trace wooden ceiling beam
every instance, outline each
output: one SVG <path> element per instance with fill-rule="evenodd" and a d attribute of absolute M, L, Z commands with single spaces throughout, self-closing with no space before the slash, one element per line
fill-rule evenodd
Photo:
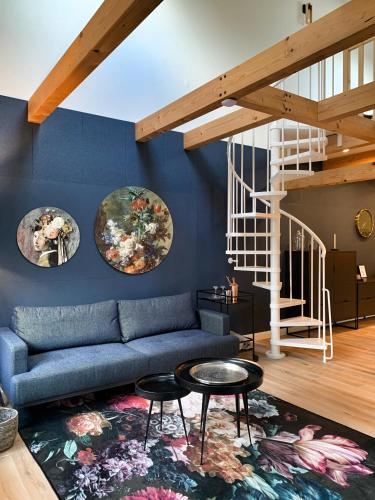
<path fill-rule="evenodd" d="M 277 119 L 273 116 L 268 114 L 247 109 L 242 109 L 236 112 L 233 112 L 194 129 L 184 134 L 184 150 L 192 150 L 227 137 L 271 122 Z"/>
<path fill-rule="evenodd" d="M 325 99 L 318 102 L 274 87 L 266 87 L 239 99 L 237 103 L 240 106 L 270 114 L 277 114 L 281 117 L 289 118 L 293 120 L 313 125 L 320 126 L 328 129 L 329 127 L 322 126 L 323 122 L 329 124 L 350 116 L 358 115 L 365 109 L 375 108 L 375 82 L 371 83 L 339 94 L 331 98 Z"/>
<path fill-rule="evenodd" d="M 375 121 L 365 118 L 358 116 L 353 116 L 330 122 L 326 122 L 320 123 L 320 127 L 326 129 L 338 132 L 345 136 L 354 137 L 362 140 L 371 143 L 375 142 Z"/>
<path fill-rule="evenodd" d="M 375 144 L 365 143 L 363 144 L 365 145 L 351 148 L 350 149 L 350 153 L 352 154 L 356 154 L 364 152 L 373 151 L 375 151 Z M 341 149 L 340 151 L 333 153 L 328 152 L 327 155 L 327 159 L 329 160 L 337 158 L 341 158 L 345 156 L 348 156 L 349 151 L 348 150 L 345 154 Z"/>
<path fill-rule="evenodd" d="M 318 102 L 274 87 L 265 87 L 255 92 L 245 96 L 238 100 L 237 104 L 242 107 L 274 115 L 280 118 L 285 118 L 315 126 L 318 122 Z"/>
<path fill-rule="evenodd" d="M 338 52 L 366 40 L 375 35 L 375 2 L 366 0 L 355 0 L 347 3 L 325 16 L 258 54 L 248 60 L 189 93 L 158 111 L 143 119 L 136 124 L 136 141 L 146 141 L 163 132 L 169 130 L 220 107 L 223 99 L 230 98 L 238 99 L 248 94 L 273 83 Z"/>
<path fill-rule="evenodd" d="M 326 148 L 326 154 L 329 156 L 335 154 L 342 153 L 342 149 L 353 149 L 360 148 L 370 144 L 363 140 L 345 136 L 341 136 L 341 141 L 340 141 L 337 133 L 329 131 L 331 135 L 327 134 L 327 138 L 328 142 Z"/>
<path fill-rule="evenodd" d="M 323 170 L 327 170 L 336 169 L 347 166 L 353 166 L 353 167 L 369 163 L 375 163 L 375 150 L 374 149 L 358 153 L 350 155 L 345 154 L 338 158 L 329 159 L 323 163 Z"/>
<path fill-rule="evenodd" d="M 41 124 L 69 94 L 134 30 L 163 0 L 105 0 L 90 20 L 31 97 L 28 104 L 28 122 Z"/>
<path fill-rule="evenodd" d="M 318 102 L 311 100 L 283 90 L 272 87 L 266 87 L 246 96 L 238 100 L 238 104 L 244 107 L 273 115 L 279 118 L 284 118 L 304 123 L 308 125 L 325 129 L 341 133 L 343 135 L 356 138 L 368 142 L 375 142 L 375 121 L 358 116 L 349 117 L 327 122 L 322 122 L 318 120 Z"/>
<path fill-rule="evenodd" d="M 340 168 L 320 171 L 311 176 L 286 182 L 285 185 L 285 189 L 289 191 L 297 189 L 318 188 L 350 183 L 367 181 L 375 179 L 375 166 L 371 164 L 365 164 L 367 165 L 355 166 L 345 166 Z"/>
<path fill-rule="evenodd" d="M 318 119 L 318 102 L 272 87 L 266 87 L 240 99 L 237 103 L 245 108 L 244 109 L 233 112 L 213 121 L 198 127 L 184 134 L 184 149 L 193 149 L 270 122 L 282 118 L 298 121 L 312 126 L 324 128 L 348 137 L 353 137 L 356 144 L 364 145 L 369 142 L 375 142 L 375 121 L 357 116 L 334 121 L 321 123 Z"/>
<path fill-rule="evenodd" d="M 319 121 L 330 121 L 340 119 L 358 114 L 375 108 L 375 82 L 373 82 L 348 90 L 338 95 L 323 100 L 318 103 L 318 117 Z"/>

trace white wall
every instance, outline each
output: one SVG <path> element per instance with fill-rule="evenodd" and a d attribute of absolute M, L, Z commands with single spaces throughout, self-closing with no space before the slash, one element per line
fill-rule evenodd
<path fill-rule="evenodd" d="M 132 121 L 136 121 L 271 45 L 302 27 L 299 7 L 302 2 L 298 0 L 165 0 L 119 48 L 62 103 L 61 107 Z M 100 5 L 101 0 L 0 0 L 0 94 L 28 99 L 81 29 Z M 342 5 L 346 0 L 312 0 L 315 19 Z M 220 110 L 178 129 L 187 130 L 223 112 Z M 264 134 L 258 134 L 257 143 L 264 146 Z"/>

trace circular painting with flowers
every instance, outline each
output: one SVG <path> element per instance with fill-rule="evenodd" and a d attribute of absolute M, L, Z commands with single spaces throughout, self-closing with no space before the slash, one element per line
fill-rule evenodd
<path fill-rule="evenodd" d="M 80 241 L 80 234 L 78 226 L 74 219 L 68 213 L 61 209 L 53 207 L 42 207 L 33 210 L 26 214 L 19 224 L 17 234 L 17 241 L 19 249 L 25 258 L 31 262 L 41 267 L 54 267 L 62 265 L 66 262 L 74 255 L 78 248 Z"/>
<path fill-rule="evenodd" d="M 148 189 L 140 187 L 124 187 L 113 192 L 104 199 L 97 212 L 95 223 L 95 238 L 97 246 L 101 254 L 110 265 L 119 271 L 130 274 L 141 274 L 152 270 L 161 263 L 168 253 L 172 243 L 173 233 L 173 225 L 170 213 L 166 205 L 160 197 Z"/>

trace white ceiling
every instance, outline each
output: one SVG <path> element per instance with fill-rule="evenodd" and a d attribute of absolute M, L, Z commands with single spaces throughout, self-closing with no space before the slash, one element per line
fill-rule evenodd
<path fill-rule="evenodd" d="M 130 121 L 136 121 L 271 45 L 302 27 L 299 11 L 302 2 L 298 0 L 165 0 L 63 103 L 62 107 Z M 0 0 L 0 94 L 27 100 L 102 2 L 98 0 Z M 312 0 L 314 19 L 342 5 L 346 0 Z M 187 130 L 193 127 L 191 122 L 178 130 Z M 208 121 L 206 117 L 193 124 Z"/>

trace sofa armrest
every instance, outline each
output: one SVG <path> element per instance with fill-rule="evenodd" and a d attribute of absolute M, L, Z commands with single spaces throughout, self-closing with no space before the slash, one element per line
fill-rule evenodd
<path fill-rule="evenodd" d="M 21 339 L 9 328 L 1 327 L 0 330 L 0 381 L 9 396 L 10 384 L 11 378 L 15 375 L 27 372 L 28 370 L 28 351 L 27 344 Z"/>
<path fill-rule="evenodd" d="M 201 329 L 207 332 L 215 334 L 222 336 L 230 334 L 230 319 L 228 314 L 223 313 L 212 310 L 206 309 L 199 309 L 198 311 L 200 318 L 201 325 Z"/>

